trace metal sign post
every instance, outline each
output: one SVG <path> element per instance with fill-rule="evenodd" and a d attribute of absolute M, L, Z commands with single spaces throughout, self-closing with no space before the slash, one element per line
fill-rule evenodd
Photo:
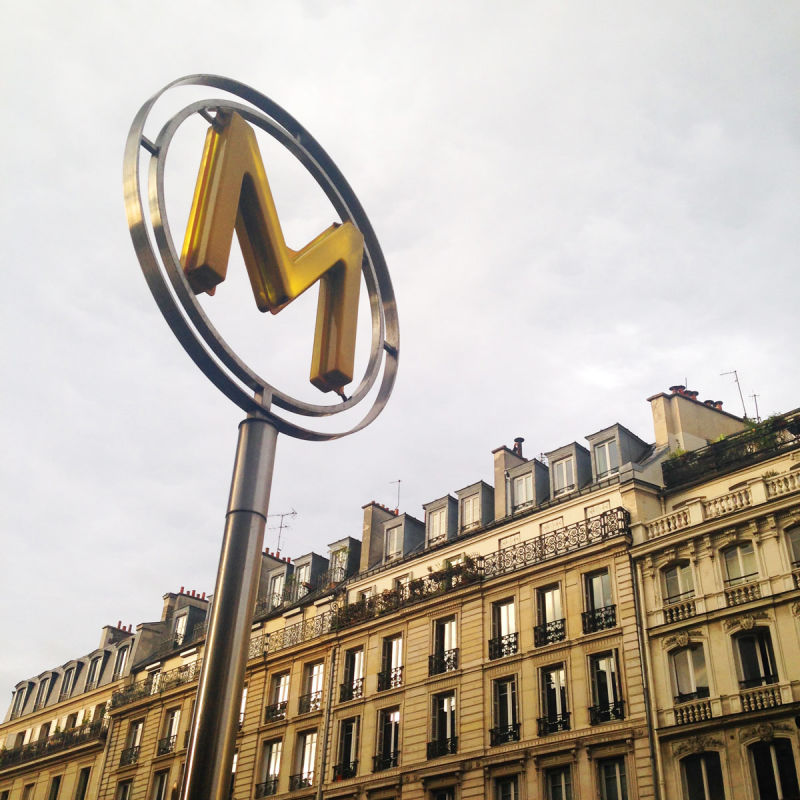
<path fill-rule="evenodd" d="M 249 415 L 240 426 L 221 554 L 190 737 L 182 793 L 183 800 L 228 800 L 233 754 L 256 595 L 278 432 L 315 442 L 339 438 L 366 427 L 383 410 L 394 384 L 399 356 L 399 331 L 393 290 L 381 249 L 359 201 L 328 155 L 302 126 L 272 100 L 244 85 L 221 76 L 195 75 L 174 81 L 151 98 L 136 115 L 127 140 L 124 162 L 124 189 L 129 228 L 143 273 L 159 308 L 185 350 L 212 382 Z M 328 405 L 304 402 L 278 390 L 240 359 L 209 321 L 195 295 L 214 291 L 224 281 L 234 228 L 241 246 L 258 310 L 278 313 L 317 281 L 320 285 L 310 382 L 319 390 L 336 394 L 342 400 Z M 276 138 L 306 167 L 341 219 L 296 252 L 285 244 L 253 128 Z M 180 125 L 197 114 L 208 122 L 209 127 L 182 252 L 179 257 L 167 220 L 164 196 L 164 169 L 170 145 Z M 145 131 L 153 107 L 170 89 L 199 85 L 221 91 L 225 97 L 197 101 L 181 108 L 154 134 Z M 371 350 L 365 373 L 349 398 L 343 388 L 352 381 L 358 299 L 362 276 L 368 293 L 371 316 Z M 304 418 L 322 418 L 351 410 L 377 386 L 367 415 L 348 430 L 333 433 L 311 429 L 280 412 Z M 150 158 L 145 182 L 140 158 Z"/>

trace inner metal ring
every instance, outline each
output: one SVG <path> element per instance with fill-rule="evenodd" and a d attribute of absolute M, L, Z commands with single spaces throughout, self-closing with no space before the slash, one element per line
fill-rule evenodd
<path fill-rule="evenodd" d="M 184 348 L 214 384 L 246 412 L 267 415 L 281 431 L 300 438 L 315 440 L 336 439 L 361 429 L 375 419 L 387 402 L 396 376 L 399 346 L 399 334 L 395 299 L 385 261 L 371 225 L 351 188 L 326 153 L 304 128 L 277 104 L 244 84 L 218 76 L 196 75 L 176 80 L 156 94 L 139 110 L 130 130 L 125 150 L 124 173 L 126 208 L 133 243 L 144 274 L 160 310 Z M 350 399 L 335 405 L 318 405 L 299 400 L 276 389 L 243 362 L 226 343 L 209 320 L 185 278 L 166 217 L 164 193 L 164 170 L 168 148 L 177 129 L 190 115 L 221 109 L 232 109 L 280 142 L 303 164 L 326 195 L 343 221 L 349 220 L 363 233 L 365 244 L 362 269 L 368 293 L 372 323 L 372 340 L 369 360 L 363 378 Z M 144 124 L 155 102 L 171 88 L 185 85 L 207 86 L 229 92 L 249 102 L 251 106 L 216 99 L 196 102 L 182 109 L 165 124 L 154 144 L 143 136 Z M 338 433 L 314 432 L 273 414 L 271 404 L 295 414 L 316 417 L 329 416 L 352 408 L 371 390 L 383 366 L 383 376 L 375 399 L 367 415 L 350 430 Z M 142 147 L 151 153 L 148 184 L 151 224 L 161 257 L 160 261 L 153 246 L 144 211 L 138 164 Z M 170 284 L 180 303 L 180 308 L 169 288 Z"/>

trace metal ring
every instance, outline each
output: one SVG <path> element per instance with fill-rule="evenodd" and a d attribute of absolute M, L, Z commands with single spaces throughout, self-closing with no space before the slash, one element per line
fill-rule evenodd
<path fill-rule="evenodd" d="M 137 113 L 129 133 L 124 156 L 124 181 L 126 210 L 133 243 L 148 285 L 164 317 L 188 354 L 211 381 L 245 412 L 267 416 L 280 431 L 299 438 L 319 441 L 340 438 L 363 428 L 376 418 L 387 402 L 395 381 L 399 351 L 399 332 L 395 299 L 383 254 L 363 208 L 334 163 L 311 135 L 279 105 L 244 84 L 219 76 L 195 75 L 175 80 L 153 96 Z M 369 360 L 362 380 L 350 398 L 335 405 L 318 405 L 299 400 L 276 389 L 239 359 L 212 325 L 187 282 L 168 226 L 164 200 L 164 167 L 169 146 L 178 127 L 190 116 L 210 109 L 233 109 L 281 143 L 306 167 L 344 222 L 349 219 L 364 235 L 365 246 L 362 270 L 367 288 L 372 322 L 372 340 Z M 166 122 L 154 143 L 144 137 L 144 125 L 155 102 L 171 88 L 189 85 L 220 89 L 247 101 L 249 105 L 215 99 L 195 102 L 180 110 Z M 383 368 L 383 375 L 371 409 L 359 423 L 347 431 L 333 433 L 312 431 L 274 414 L 272 404 L 294 414 L 321 418 L 351 409 L 369 393 Z M 147 225 L 140 178 L 140 153 L 144 147 L 150 154 L 148 189 L 151 229 Z M 151 230 L 157 244 L 157 251 L 151 240 Z"/>

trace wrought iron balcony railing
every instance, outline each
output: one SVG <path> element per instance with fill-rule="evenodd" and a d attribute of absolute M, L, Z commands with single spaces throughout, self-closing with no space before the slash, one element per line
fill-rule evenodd
<path fill-rule="evenodd" d="M 363 678 L 358 678 L 340 685 L 340 702 L 344 702 L 355 699 L 361 698 L 363 695 Z"/>
<path fill-rule="evenodd" d="M 119 764 L 120 767 L 134 764 L 138 762 L 140 747 L 140 745 L 124 748 L 121 752 Z"/>
<path fill-rule="evenodd" d="M 518 653 L 518 633 L 514 632 L 488 640 L 489 656 L 490 659 L 496 659 L 512 655 Z"/>
<path fill-rule="evenodd" d="M 566 635 L 566 619 L 559 619 L 540 624 L 534 627 L 534 645 L 538 647 L 565 640 Z"/>
<path fill-rule="evenodd" d="M 520 725 L 518 722 L 507 725 L 503 725 L 490 729 L 490 742 L 491 746 L 495 746 L 506 743 L 520 740 Z"/>
<path fill-rule="evenodd" d="M 308 788 L 312 786 L 314 777 L 313 772 L 307 772 L 296 774 L 289 776 L 289 790 L 293 791 L 305 788 Z"/>
<path fill-rule="evenodd" d="M 588 611 L 582 613 L 583 633 L 589 633 L 612 628 L 616 626 L 616 604 L 606 606 Z"/>
<path fill-rule="evenodd" d="M 160 738 L 157 743 L 156 755 L 159 756 L 174 752 L 177 738 L 177 734 Z"/>
<path fill-rule="evenodd" d="M 191 682 L 199 678 L 202 663 L 199 658 L 196 662 L 137 681 L 114 692 L 111 699 L 111 707 L 116 708 L 131 703 L 148 696 L 164 692 L 177 686 Z"/>
<path fill-rule="evenodd" d="M 259 798 L 271 796 L 277 794 L 278 780 L 278 776 L 270 776 L 263 782 L 256 784 L 254 797 Z"/>
<path fill-rule="evenodd" d="M 698 686 L 694 692 L 686 693 L 678 693 L 674 698 L 675 705 L 676 704 L 684 703 L 710 697 L 709 696 L 709 689 L 707 686 L 703 687 Z"/>
<path fill-rule="evenodd" d="M 333 781 L 339 781 L 355 777 L 357 773 L 358 760 L 350 762 L 343 762 L 335 764 L 333 768 Z"/>
<path fill-rule="evenodd" d="M 283 701 L 265 706 L 264 723 L 274 722 L 286 719 L 287 711 L 287 701 Z"/>
<path fill-rule="evenodd" d="M 399 760 L 399 751 L 396 750 L 391 752 L 378 754 L 373 757 L 373 772 L 377 772 L 398 766 Z"/>
<path fill-rule="evenodd" d="M 322 690 L 312 692 L 299 696 L 298 711 L 301 714 L 315 712 L 321 710 Z"/>
<path fill-rule="evenodd" d="M 459 655 L 459 651 L 457 647 L 452 649 L 443 651 L 429 656 L 429 675 L 431 676 L 451 671 L 458 669 Z"/>
<path fill-rule="evenodd" d="M 624 701 L 620 700 L 613 703 L 604 705 L 597 705 L 589 707 L 590 717 L 590 724 L 594 725 L 612 721 L 624 719 Z"/>
<path fill-rule="evenodd" d="M 401 686 L 403 681 L 403 667 L 400 666 L 378 673 L 377 686 L 377 691 L 383 691 Z"/>
<path fill-rule="evenodd" d="M 427 755 L 428 759 L 435 758 L 449 754 L 453 754 L 457 752 L 458 737 L 451 737 L 433 740 L 427 743 Z"/>
<path fill-rule="evenodd" d="M 24 745 L 0 751 L 0 769 L 10 765 L 29 761 L 95 741 L 104 741 L 107 734 L 107 719 L 103 718 L 97 722 L 56 733 L 43 739 Z"/>
<path fill-rule="evenodd" d="M 689 590 L 669 596 L 664 599 L 664 606 L 683 602 L 694 597 L 694 589 L 689 589 Z"/>
<path fill-rule="evenodd" d="M 544 736 L 557 732 L 570 730 L 570 712 L 565 712 L 561 714 L 555 714 L 544 717 L 538 718 L 538 736 Z"/>
<path fill-rule="evenodd" d="M 775 674 L 767 674 L 762 676 L 756 676 L 741 680 L 739 682 L 740 689 L 747 689 L 765 685 L 773 684 L 778 682 L 778 676 Z"/>

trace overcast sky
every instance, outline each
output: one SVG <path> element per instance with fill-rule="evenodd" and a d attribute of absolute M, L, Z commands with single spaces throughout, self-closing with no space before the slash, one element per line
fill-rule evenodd
<path fill-rule="evenodd" d="M 681 382 L 741 414 L 741 401 L 729 370 L 737 369 L 750 415 L 755 393 L 762 416 L 796 407 L 800 160 L 798 113 L 800 6 L 793 2 L 375 2 L 144 2 L 26 3 L 10 8 L 0 34 L 3 105 L 0 230 L 3 254 L 0 512 L 4 545 L 0 573 L 0 698 L 17 682 L 96 648 L 102 625 L 156 620 L 166 591 L 213 590 L 238 422 L 243 415 L 208 382 L 177 344 L 149 294 L 131 244 L 122 202 L 122 151 L 132 118 L 147 98 L 175 77 L 198 72 L 225 74 L 259 89 L 292 113 L 333 157 L 361 200 L 383 246 L 397 296 L 401 329 L 400 369 L 396 390 L 380 420 L 358 435 L 326 445 L 279 439 L 271 512 L 297 511 L 281 550 L 292 557 L 361 531 L 361 506 L 372 499 L 394 506 L 401 479 L 400 509 L 422 518 L 421 504 L 491 475 L 491 449 L 524 435 L 526 456 L 554 449 L 618 421 L 652 441 L 648 396 Z M 299 246 L 333 220 L 306 184 L 278 178 L 274 190 L 291 245 Z M 300 386 L 308 373 L 308 341 L 247 305 L 252 330 L 281 334 L 280 353 L 263 367 Z M 187 144 L 171 195 L 178 219 L 200 153 Z M 290 316 L 306 332 L 314 314 L 314 297 Z M 266 545 L 275 548 L 277 531 L 268 529 Z"/>

